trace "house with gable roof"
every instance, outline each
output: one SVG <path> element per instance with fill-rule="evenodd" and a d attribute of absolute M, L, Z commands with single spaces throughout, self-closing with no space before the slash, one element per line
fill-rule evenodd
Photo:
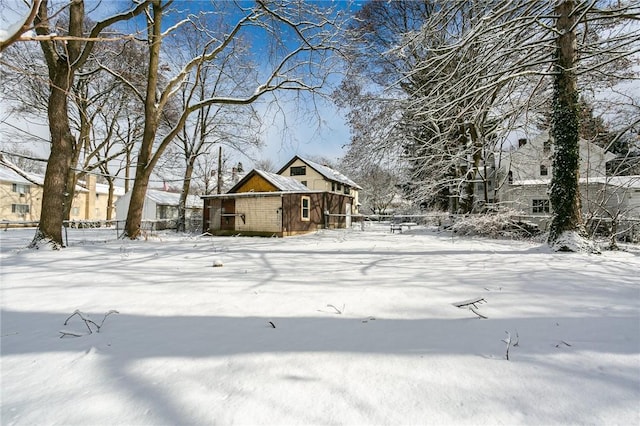
<path fill-rule="evenodd" d="M 314 169 L 314 175 L 298 169 L 297 177 L 308 176 L 307 180 L 297 179 L 284 173 L 272 173 L 261 170 L 252 170 L 226 193 L 202 196 L 204 203 L 203 229 L 215 235 L 235 235 L 288 236 L 312 232 L 320 228 L 342 228 L 350 226 L 354 203 L 354 194 L 350 191 L 345 191 L 343 182 L 339 192 L 335 185 L 333 190 L 328 190 L 332 182 L 321 182 L 320 173 Z M 282 170 L 286 172 L 292 167 L 311 167 L 310 163 L 300 164 L 290 162 Z M 348 187 L 360 188 L 354 183 L 349 181 Z"/>
<path fill-rule="evenodd" d="M 499 174 L 502 178 L 502 183 L 499 187 L 499 199 L 502 204 L 538 218 L 537 222 L 545 229 L 548 224 L 552 210 L 549 199 L 549 186 L 554 172 L 552 163 L 554 146 L 548 132 L 543 132 L 532 140 L 521 139 L 516 149 L 504 155 Z M 579 169 L 579 186 L 583 213 L 588 216 L 605 216 L 613 211 L 624 212 L 624 217 L 640 217 L 640 176 L 607 176 L 607 163 L 615 158 L 615 155 L 588 141 L 580 138 L 579 143 L 580 158 Z"/>
<path fill-rule="evenodd" d="M 0 220 L 7 222 L 36 222 L 40 221 L 44 176 L 26 172 L 14 165 L 10 167 L 6 164 L 0 164 Z M 113 207 L 109 205 L 109 185 L 97 183 L 95 176 L 89 174 L 76 185 L 69 216 L 70 221 L 98 221 L 107 219 L 109 211 L 113 212 Z M 112 199 L 116 200 L 125 193 L 121 187 L 114 187 L 112 195 Z"/>
<path fill-rule="evenodd" d="M 277 172 L 280 175 L 290 177 L 300 182 L 312 190 L 325 191 L 333 193 L 340 193 L 352 196 L 354 201 L 353 202 L 351 214 L 359 214 L 359 192 L 362 188 L 353 181 L 343 174 L 329 167 L 298 156 L 295 156 Z"/>

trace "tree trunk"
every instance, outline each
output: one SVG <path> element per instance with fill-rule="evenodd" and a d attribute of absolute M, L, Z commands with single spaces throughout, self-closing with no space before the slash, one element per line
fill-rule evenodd
<path fill-rule="evenodd" d="M 579 189 L 579 117 L 577 84 L 575 71 L 576 53 L 576 35 L 575 31 L 576 15 L 574 14 L 575 4 L 574 0 L 559 1 L 554 10 L 558 16 L 557 29 L 560 34 L 556 40 L 556 58 L 554 84 L 554 94 L 552 114 L 552 127 L 551 132 L 554 138 L 555 148 L 553 162 L 553 174 L 550 190 L 550 200 L 553 211 L 553 215 L 548 239 L 550 245 L 555 245 L 564 233 L 577 232 L 583 236 L 585 235 L 582 222 Z M 558 250 L 571 250 L 566 246 L 561 246 Z"/>
<path fill-rule="evenodd" d="M 114 193 L 114 179 L 108 175 L 107 179 L 108 185 L 108 197 L 107 201 L 106 220 L 111 222 L 113 213 Z"/>
<path fill-rule="evenodd" d="M 187 208 L 186 204 L 189 193 L 192 175 L 193 175 L 194 166 L 197 156 L 190 155 L 188 160 L 184 176 L 181 194 L 178 207 L 178 211 L 177 232 L 186 232 L 186 212 Z"/>
<path fill-rule="evenodd" d="M 158 125 L 158 117 L 157 94 L 160 50 L 162 38 L 161 23 L 162 7 L 159 1 L 154 1 L 152 7 L 152 26 L 149 32 L 149 62 L 145 103 L 145 121 L 142 142 L 138 157 L 134 183 L 123 236 L 135 240 L 140 234 L 140 230 L 145 197 L 152 169 L 152 152 Z"/>
<path fill-rule="evenodd" d="M 51 80 L 48 104 L 48 117 L 51 142 L 51 151 L 47 165 L 43 187 L 41 215 L 37 231 L 29 247 L 33 248 L 38 247 L 40 242 L 51 243 L 55 249 L 63 247 L 62 228 L 65 212 L 72 200 L 67 185 L 67 178 L 71 165 L 75 140 L 69 127 L 67 94 L 73 79 L 73 72 L 60 60 L 56 69 L 50 71 Z"/>

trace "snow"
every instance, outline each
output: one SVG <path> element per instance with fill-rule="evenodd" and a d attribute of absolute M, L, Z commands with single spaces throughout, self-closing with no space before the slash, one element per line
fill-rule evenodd
<path fill-rule="evenodd" d="M 387 224 L 364 229 L 331 230 L 290 238 L 197 237 L 167 232 L 139 241 L 117 240 L 114 229 L 69 229 L 69 247 L 59 251 L 24 250 L 35 230 L 15 229 L 0 232 L 1 251 L 2 425 L 62 424 L 67 425 L 260 424 L 479 424 L 638 424 L 640 392 L 640 249 L 636 246 L 599 255 L 552 252 L 546 245 L 530 242 L 467 239 L 420 227 L 391 235 Z M 486 300 L 476 308 L 487 320 L 453 304 L 480 297 Z M 78 314 L 64 323 L 77 310 L 98 324 L 111 309 L 99 332 L 89 330 Z M 82 337 L 59 337 L 62 329 Z M 504 359 L 510 335 L 509 360 Z"/>
<path fill-rule="evenodd" d="M 308 192 L 309 188 L 295 179 L 285 176 L 278 175 L 278 174 L 256 169 L 255 172 L 275 186 L 281 191 L 286 192 Z"/>

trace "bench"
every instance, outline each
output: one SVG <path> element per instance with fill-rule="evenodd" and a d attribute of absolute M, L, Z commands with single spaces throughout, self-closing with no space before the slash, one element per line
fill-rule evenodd
<path fill-rule="evenodd" d="M 416 223 L 408 222 L 404 222 L 400 223 L 391 223 L 390 226 L 390 231 L 391 233 L 395 233 L 395 231 L 402 233 L 403 228 L 409 229 L 410 230 L 412 226 L 417 226 L 417 224 Z"/>

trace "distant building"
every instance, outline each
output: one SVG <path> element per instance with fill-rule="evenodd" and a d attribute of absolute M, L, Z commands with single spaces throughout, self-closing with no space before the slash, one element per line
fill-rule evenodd
<path fill-rule="evenodd" d="M 160 223 L 164 222 L 164 225 L 157 226 L 156 229 L 163 229 L 175 227 L 175 221 L 178 217 L 178 209 L 180 197 L 179 193 L 166 191 L 157 189 L 148 189 L 145 198 L 142 214 L 142 221 L 156 221 Z M 188 221 L 193 217 L 200 219 L 202 213 L 202 203 L 200 197 L 193 195 L 188 195 L 186 202 L 186 216 Z M 116 210 L 116 219 L 119 221 L 125 221 L 127 217 L 132 191 L 129 191 L 117 200 L 115 204 Z"/>
<path fill-rule="evenodd" d="M 0 220 L 9 221 L 25 221 L 36 222 L 40 221 L 44 176 L 27 173 L 22 171 L 19 172 L 0 164 Z M 108 185 L 98 184 L 94 175 L 88 175 L 84 181 L 79 181 L 76 186 L 70 212 L 70 220 L 75 221 L 98 220 L 106 220 L 108 207 Z M 115 187 L 114 192 L 114 201 L 125 192 L 121 187 Z"/>

